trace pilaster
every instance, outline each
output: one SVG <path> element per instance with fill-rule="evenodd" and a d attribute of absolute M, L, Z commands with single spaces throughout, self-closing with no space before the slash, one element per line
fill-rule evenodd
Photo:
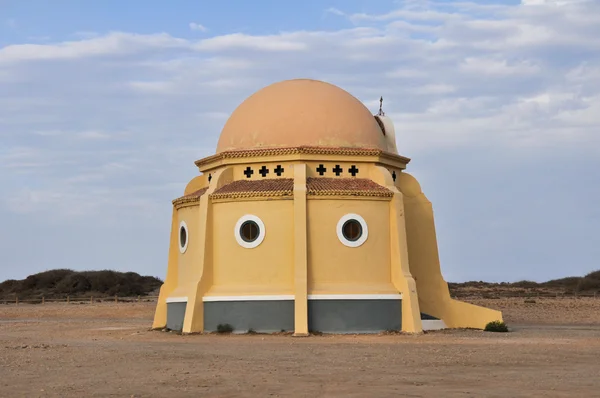
<path fill-rule="evenodd" d="M 306 184 L 307 172 L 306 165 L 302 163 L 294 165 L 294 229 L 293 233 L 294 241 L 294 289 L 295 299 L 294 308 L 295 330 L 294 336 L 308 336 L 308 297 L 307 293 L 308 285 L 308 276 L 307 229 L 307 191 Z"/>

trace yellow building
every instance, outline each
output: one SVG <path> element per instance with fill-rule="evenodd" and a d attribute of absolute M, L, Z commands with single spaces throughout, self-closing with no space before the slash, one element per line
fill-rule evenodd
<path fill-rule="evenodd" d="M 252 330 L 259 332 L 293 331 L 297 335 L 305 335 L 311 331 L 342 333 L 370 333 L 393 329 L 410 332 L 449 327 L 483 328 L 490 321 L 502 319 L 502 313 L 451 299 L 440 269 L 432 208 L 416 179 L 405 172 L 409 159 L 398 154 L 393 123 L 381 111 L 375 116 L 357 99 L 342 89 L 321 81 L 299 79 L 275 83 L 260 90 L 248 98 L 234 111 L 222 130 L 215 155 L 196 161 L 200 174 L 189 182 L 182 197 L 174 200 L 167 276 L 161 289 L 153 326 L 190 333 L 214 331 L 228 324 L 237 332 Z"/>

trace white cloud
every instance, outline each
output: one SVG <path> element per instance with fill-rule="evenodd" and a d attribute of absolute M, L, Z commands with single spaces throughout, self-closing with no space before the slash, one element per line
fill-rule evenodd
<path fill-rule="evenodd" d="M 460 66 L 461 70 L 467 73 L 474 73 L 486 75 L 522 75 L 520 76 L 536 73 L 540 71 L 539 67 L 530 61 L 522 61 L 510 62 L 505 59 L 501 59 L 490 57 L 473 57 L 469 58 L 466 58 Z"/>
<path fill-rule="evenodd" d="M 456 91 L 456 89 L 454 86 L 446 84 L 428 84 L 423 86 L 415 88 L 412 92 L 416 94 L 430 94 L 434 95 L 441 94 L 447 94 Z"/>
<path fill-rule="evenodd" d="M 82 139 L 89 140 L 102 140 L 111 138 L 111 135 L 103 132 L 97 131 L 85 131 L 78 134 L 78 137 Z"/>
<path fill-rule="evenodd" d="M 225 51 L 233 49 L 239 50 L 246 49 L 268 51 L 289 51 L 308 50 L 307 45 L 293 37 L 295 35 L 285 35 L 287 34 L 268 36 L 253 36 L 237 33 L 202 40 L 194 45 L 193 48 L 200 51 Z"/>
<path fill-rule="evenodd" d="M 196 31 L 207 32 L 208 30 L 209 29 L 202 25 L 197 23 L 192 22 L 190 23 L 189 24 L 189 28 L 194 31 Z"/>
<path fill-rule="evenodd" d="M 339 16 L 346 16 L 346 14 L 342 11 L 336 8 L 332 7 L 329 8 L 324 11 L 327 13 L 328 13 Z"/>
<path fill-rule="evenodd" d="M 427 74 L 425 71 L 416 69 L 411 69 L 399 68 L 385 73 L 385 76 L 392 79 L 397 78 L 404 78 L 408 79 L 413 78 L 423 78 L 427 76 Z"/>
<path fill-rule="evenodd" d="M 187 40 L 175 38 L 165 33 L 150 35 L 130 34 L 118 32 L 114 32 L 105 36 L 76 41 L 64 42 L 53 44 L 26 44 L 10 45 L 0 48 L 0 65 L 12 62 L 57 59 L 69 59 L 115 55 L 126 55 L 151 49 L 157 49 L 182 48 L 188 45 Z"/>
<path fill-rule="evenodd" d="M 396 10 L 380 14 L 359 14 L 331 8 L 326 12 L 351 20 L 356 25 L 351 29 L 312 31 L 305 30 L 255 35 L 235 33 L 193 40 L 178 38 L 167 33 L 145 34 L 114 32 L 103 34 L 79 34 L 77 40 L 42 44 L 13 44 L 0 48 L 0 138 L 4 144 L 0 156 L 0 178 L 5 202 L 12 210 L 74 215 L 104 214 L 116 218 L 125 209 L 115 196 L 140 205 L 126 208 L 142 217 L 143 211 L 160 208 L 181 193 L 186 181 L 197 173 L 192 161 L 212 153 L 225 119 L 242 100 L 263 86 L 282 79 L 305 77 L 327 80 L 351 92 L 376 112 L 382 94 L 386 113 L 396 119 L 399 145 L 404 155 L 413 156 L 446 148 L 488 144 L 508 151 L 526 148 L 530 151 L 567 148 L 590 152 L 598 141 L 600 106 L 600 58 L 598 50 L 600 33 L 595 3 L 568 4 L 561 7 L 534 7 L 463 3 L 405 2 Z M 163 187 L 148 197 L 147 186 Z M 13 176 L 27 174 L 26 182 Z"/>
<path fill-rule="evenodd" d="M 541 5 L 562 6 L 580 4 L 590 2 L 593 0 L 521 0 L 521 4 L 527 6 L 533 6 L 531 5 L 537 6 Z"/>

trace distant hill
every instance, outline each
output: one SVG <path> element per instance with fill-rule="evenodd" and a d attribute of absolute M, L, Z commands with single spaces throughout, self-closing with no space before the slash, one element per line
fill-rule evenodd
<path fill-rule="evenodd" d="M 93 296 L 98 298 L 111 296 L 130 297 L 141 295 L 157 295 L 162 282 L 159 278 L 148 276 L 142 276 L 133 272 L 120 272 L 108 270 L 79 272 L 68 269 L 56 269 L 32 275 L 23 280 L 8 280 L 0 283 L 0 300 L 14 300 L 16 295 L 21 299 L 37 299 L 43 296 L 49 299 L 54 298 L 63 298 L 68 295 L 75 296 Z M 494 283 L 479 281 L 474 281 L 459 283 L 448 283 L 452 297 L 486 297 L 495 298 L 534 295 L 577 295 L 600 294 L 600 269 L 581 277 L 570 277 L 539 283 L 531 281 L 508 282 Z"/>
<path fill-rule="evenodd" d="M 506 282 L 496 283 L 492 283 L 480 281 L 474 281 L 459 283 L 448 283 L 452 297 L 482 296 L 491 298 L 541 294 L 539 295 L 591 295 L 596 294 L 600 295 L 600 270 L 589 273 L 582 277 L 568 277 L 539 283 L 527 280 L 510 283 Z"/>
<path fill-rule="evenodd" d="M 116 295 L 121 297 L 147 295 L 159 289 L 162 283 L 160 279 L 149 276 L 142 276 L 133 272 L 120 272 L 108 270 L 96 271 L 85 271 L 79 272 L 68 269 L 55 269 L 28 276 L 25 280 L 6 280 L 0 284 L 0 299 L 13 299 L 17 294 L 20 299 L 29 299 L 45 297 L 50 298 L 61 298 L 69 295 L 103 297 Z"/>

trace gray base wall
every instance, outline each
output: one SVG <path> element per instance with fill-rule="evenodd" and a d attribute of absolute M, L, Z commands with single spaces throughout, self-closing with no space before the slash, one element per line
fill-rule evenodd
<path fill-rule="evenodd" d="M 167 303 L 167 328 L 171 330 L 182 331 L 187 306 L 187 302 L 177 302 L 175 303 Z"/>
<path fill-rule="evenodd" d="M 228 324 L 232 326 L 234 333 L 244 333 L 250 330 L 263 333 L 270 333 L 284 331 L 294 331 L 294 300 L 283 300 L 281 301 L 232 301 L 204 302 L 204 332 L 213 332 L 218 330 L 218 326 Z"/>
<path fill-rule="evenodd" d="M 388 330 L 401 330 L 401 300 L 308 300 L 308 327 L 310 332 L 337 333 L 376 333 Z"/>
<path fill-rule="evenodd" d="M 401 300 L 308 300 L 308 326 L 310 332 L 337 333 L 376 333 L 388 330 L 401 330 L 402 325 Z M 284 331 L 294 331 L 294 300 L 283 300 L 281 301 L 234 301 L 204 302 L 204 332 L 214 332 L 218 330 L 218 326 L 228 324 L 232 326 L 234 333 L 245 333 L 251 330 L 263 333 L 270 333 Z M 167 303 L 167 328 L 171 330 L 182 331 L 187 303 Z"/>
<path fill-rule="evenodd" d="M 421 320 L 439 320 L 439 318 L 437 318 L 428 314 L 420 312 L 421 318 Z"/>

